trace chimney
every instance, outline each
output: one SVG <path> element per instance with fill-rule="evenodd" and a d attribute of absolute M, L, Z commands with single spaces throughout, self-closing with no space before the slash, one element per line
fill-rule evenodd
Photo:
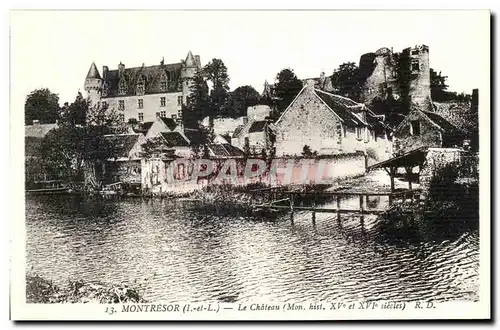
<path fill-rule="evenodd" d="M 472 93 L 471 106 L 471 111 L 475 113 L 479 112 L 478 111 L 478 89 L 473 89 Z"/>
<path fill-rule="evenodd" d="M 103 71 L 103 79 L 106 79 L 106 77 L 108 73 L 109 69 L 108 66 L 103 66 L 102 73 Z"/>
<path fill-rule="evenodd" d="M 119 66 L 118 64 L 118 69 L 119 77 L 121 78 L 124 72 L 125 66 L 125 65 L 120 62 Z"/>
<path fill-rule="evenodd" d="M 33 125 L 38 125 L 36 126 L 40 125 L 40 121 L 38 120 L 33 120 Z"/>
<path fill-rule="evenodd" d="M 156 119 L 160 119 L 160 112 L 156 112 Z"/>

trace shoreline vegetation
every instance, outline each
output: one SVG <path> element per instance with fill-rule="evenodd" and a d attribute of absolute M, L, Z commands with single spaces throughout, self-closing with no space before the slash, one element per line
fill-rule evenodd
<path fill-rule="evenodd" d="M 26 278 L 26 303 L 33 303 L 105 303 L 143 303 L 147 302 L 143 297 L 143 290 L 141 290 L 140 285 L 132 287 L 126 284 L 117 285 L 98 282 L 86 282 L 79 280 L 75 281 L 69 280 L 67 284 L 63 286 L 58 286 L 52 281 L 46 279 L 39 275 L 27 273 Z"/>

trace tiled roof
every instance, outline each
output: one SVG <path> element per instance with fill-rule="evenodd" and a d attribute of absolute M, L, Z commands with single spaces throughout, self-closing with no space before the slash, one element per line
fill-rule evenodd
<path fill-rule="evenodd" d="M 230 144 L 210 144 L 209 147 L 213 154 L 213 156 L 220 157 L 224 157 L 243 156 L 244 152 L 238 148 Z"/>
<path fill-rule="evenodd" d="M 352 100 L 339 96 L 315 89 L 316 95 L 322 99 L 328 106 L 332 110 L 343 120 L 346 125 L 351 126 L 363 125 L 363 122 L 355 115 L 352 112 L 348 107 L 358 106 L 361 105 Z"/>
<path fill-rule="evenodd" d="M 168 146 L 173 147 L 182 147 L 189 146 L 189 141 L 185 139 L 183 135 L 179 132 L 162 132 L 161 135 L 165 140 Z"/>
<path fill-rule="evenodd" d="M 103 135 L 103 141 L 109 149 L 110 153 L 110 158 L 115 158 L 128 157 L 130 152 L 139 139 L 140 134 L 115 134 L 111 135 Z"/>
<path fill-rule="evenodd" d="M 182 63 L 174 63 L 173 64 L 146 66 L 129 68 L 125 68 L 123 74 L 126 84 L 126 95 L 124 96 L 136 95 L 136 89 L 139 78 L 144 77 L 145 81 L 145 94 L 152 94 L 159 93 L 180 91 L 181 85 L 181 73 Z M 109 70 L 103 80 L 103 96 L 108 97 L 113 97 L 118 96 L 120 76 L 119 78 L 119 70 Z M 162 74 L 165 74 L 167 78 L 167 89 L 162 91 L 161 87 Z"/>
<path fill-rule="evenodd" d="M 26 125 L 25 128 L 25 137 L 33 137 L 42 138 L 51 130 L 58 127 L 58 125 L 56 124 L 37 124 L 33 125 Z"/>
<path fill-rule="evenodd" d="M 444 132 L 449 133 L 460 133 L 460 131 L 457 127 L 441 116 L 436 113 L 427 111 L 422 111 L 431 121 L 443 129 Z"/>
<path fill-rule="evenodd" d="M 259 132 L 263 132 L 265 129 L 267 122 L 268 121 L 255 121 L 251 123 L 251 127 L 249 129 L 249 133 Z"/>
<path fill-rule="evenodd" d="M 171 118 L 161 117 L 161 119 L 170 130 L 174 130 L 177 126 L 177 123 Z"/>

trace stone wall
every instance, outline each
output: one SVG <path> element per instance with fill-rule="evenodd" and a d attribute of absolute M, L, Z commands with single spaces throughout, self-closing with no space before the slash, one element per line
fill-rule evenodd
<path fill-rule="evenodd" d="M 141 160 L 131 160 L 129 161 L 125 161 L 107 162 L 105 166 L 105 171 L 103 174 L 103 179 L 109 183 L 120 182 L 124 183 L 128 183 L 141 184 Z"/>
<path fill-rule="evenodd" d="M 141 164 L 142 182 L 143 193 L 157 195 L 172 193 L 179 194 L 201 189 L 208 185 L 229 184 L 237 186 L 247 185 L 253 183 L 261 183 L 272 186 L 315 183 L 320 184 L 329 184 L 347 178 L 365 174 L 365 156 L 361 153 L 354 154 L 347 154 L 337 155 L 326 158 L 278 158 L 266 164 L 263 160 L 253 159 L 247 161 L 243 159 L 214 159 L 201 161 L 210 161 L 214 169 L 210 176 L 200 175 L 193 176 L 194 167 L 199 165 L 201 171 L 207 170 L 195 159 L 183 159 L 182 161 L 162 160 L 158 158 L 143 159 Z M 221 178 L 220 173 L 231 173 L 232 169 L 236 171 L 236 176 Z"/>

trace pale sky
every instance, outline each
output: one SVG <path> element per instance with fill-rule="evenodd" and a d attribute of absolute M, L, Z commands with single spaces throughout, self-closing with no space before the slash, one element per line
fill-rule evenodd
<path fill-rule="evenodd" d="M 166 63 L 173 63 L 185 58 L 189 50 L 201 57 L 202 66 L 213 58 L 222 58 L 228 69 L 231 90 L 242 85 L 252 85 L 261 93 L 265 79 L 272 83 L 278 71 L 289 66 L 300 78 L 318 77 L 322 70 L 329 76 L 341 63 L 352 61 L 358 64 L 362 54 L 386 47 L 398 52 L 407 47 L 422 44 L 430 46 L 430 66 L 448 76 L 449 90 L 468 93 L 489 78 L 489 72 L 481 71 L 478 64 L 489 50 L 489 13 L 485 11 L 301 11 L 51 11 L 11 12 L 11 103 L 22 107 L 27 94 L 34 89 L 45 87 L 60 95 L 60 103 L 72 102 L 79 89 L 84 93 L 83 83 L 91 62 L 95 62 L 101 74 L 103 64 L 114 70 L 120 61 L 128 67 L 159 64 L 163 56 Z"/>

